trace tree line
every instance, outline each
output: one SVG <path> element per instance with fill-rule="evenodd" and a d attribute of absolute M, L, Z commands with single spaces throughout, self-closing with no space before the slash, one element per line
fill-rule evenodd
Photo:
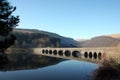
<path fill-rule="evenodd" d="M 13 33 L 16 37 L 15 44 L 11 47 L 14 48 L 34 48 L 38 47 L 36 48 L 41 47 L 60 47 L 60 41 L 62 41 L 58 38 L 44 34 L 38 33 L 29 33 L 25 32 L 27 33 L 21 32 L 13 32 Z"/>

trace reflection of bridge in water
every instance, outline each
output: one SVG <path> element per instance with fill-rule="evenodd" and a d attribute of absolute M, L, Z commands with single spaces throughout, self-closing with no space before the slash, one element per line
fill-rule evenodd
<path fill-rule="evenodd" d="M 115 47 L 100 47 L 98 48 L 37 48 L 33 49 L 33 51 L 35 54 L 47 56 L 62 58 L 67 59 L 71 59 L 80 60 L 93 62 L 97 63 L 103 61 L 105 59 L 107 59 L 111 57 L 113 58 L 117 57 L 117 54 L 118 56 L 120 51 L 119 48 Z"/>
<path fill-rule="evenodd" d="M 78 60 L 87 61 L 95 63 L 99 63 L 103 61 L 104 59 L 115 58 L 120 59 L 120 48 L 118 47 L 99 47 L 95 48 L 37 48 L 21 49 L 17 48 L 19 49 L 12 49 L 12 54 L 14 50 L 15 54 L 16 52 L 20 52 L 27 53 L 32 52 L 34 54 L 38 55 L 42 55 L 46 56 L 55 57 L 67 59 L 73 59 Z"/>

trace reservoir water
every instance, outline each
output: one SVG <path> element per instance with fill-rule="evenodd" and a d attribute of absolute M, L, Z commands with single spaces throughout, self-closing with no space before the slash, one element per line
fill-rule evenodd
<path fill-rule="evenodd" d="M 93 80 L 93 76 L 94 70 L 98 68 L 99 66 L 96 64 L 82 61 L 72 60 L 66 60 L 58 59 L 56 58 L 52 59 L 48 57 L 44 57 L 40 56 L 41 57 L 35 56 L 34 57 L 30 56 L 29 57 L 18 55 L 20 56 L 13 55 L 15 56 L 8 56 L 8 61 L 6 63 L 2 63 L 2 65 L 0 65 L 0 80 Z"/>

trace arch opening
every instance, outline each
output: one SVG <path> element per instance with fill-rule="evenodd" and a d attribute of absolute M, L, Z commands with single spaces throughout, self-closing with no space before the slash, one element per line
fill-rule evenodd
<path fill-rule="evenodd" d="M 49 54 L 52 54 L 52 50 L 49 50 Z"/>
<path fill-rule="evenodd" d="M 42 51 L 43 55 L 45 52 L 44 48 Z"/>
<path fill-rule="evenodd" d="M 85 58 L 88 58 L 88 52 L 85 52 L 84 55 Z"/>
<path fill-rule="evenodd" d="M 48 50 L 44 51 L 47 53 L 45 54 L 48 54 Z"/>
<path fill-rule="evenodd" d="M 78 51 L 73 51 L 72 54 L 73 57 L 79 57 L 80 56 L 80 52 Z"/>
<path fill-rule="evenodd" d="M 94 52 L 94 59 L 97 59 L 97 54 L 98 53 Z"/>
<path fill-rule="evenodd" d="M 101 60 L 102 53 L 100 51 L 98 54 L 98 58 Z"/>
<path fill-rule="evenodd" d="M 89 58 L 92 58 L 92 52 L 89 52 Z"/>
<path fill-rule="evenodd" d="M 57 55 L 57 50 L 54 50 L 53 53 L 55 55 Z"/>
<path fill-rule="evenodd" d="M 61 56 L 63 56 L 63 51 L 61 49 L 59 52 L 58 50 L 58 54 Z"/>
<path fill-rule="evenodd" d="M 71 52 L 68 50 L 66 50 L 64 54 L 65 54 L 66 58 L 67 57 L 71 56 Z"/>

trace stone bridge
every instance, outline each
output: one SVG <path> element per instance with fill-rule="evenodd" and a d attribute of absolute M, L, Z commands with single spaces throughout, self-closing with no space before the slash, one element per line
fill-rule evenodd
<path fill-rule="evenodd" d="M 40 55 L 54 57 L 68 59 L 72 59 L 86 61 L 95 63 L 99 63 L 103 61 L 104 59 L 108 59 L 113 58 L 117 60 L 118 59 L 120 59 L 120 47 L 99 47 L 95 48 L 96 47 L 92 48 L 37 48 L 21 49 L 17 48 L 19 49 L 12 49 L 12 53 L 20 52 L 25 53 L 32 53 L 36 55 Z M 10 52 L 10 51 L 8 48 L 8 52 Z"/>
<path fill-rule="evenodd" d="M 120 56 L 119 53 L 120 55 L 120 50 L 119 50 L 120 48 L 114 47 L 100 47 L 98 48 L 35 48 L 33 49 L 33 53 L 38 54 L 36 55 L 41 55 L 55 57 L 67 59 L 72 59 L 86 61 L 97 63 L 99 63 L 103 61 L 104 59 L 115 58 L 117 57 L 120 58 L 120 57 L 117 56 Z"/>

